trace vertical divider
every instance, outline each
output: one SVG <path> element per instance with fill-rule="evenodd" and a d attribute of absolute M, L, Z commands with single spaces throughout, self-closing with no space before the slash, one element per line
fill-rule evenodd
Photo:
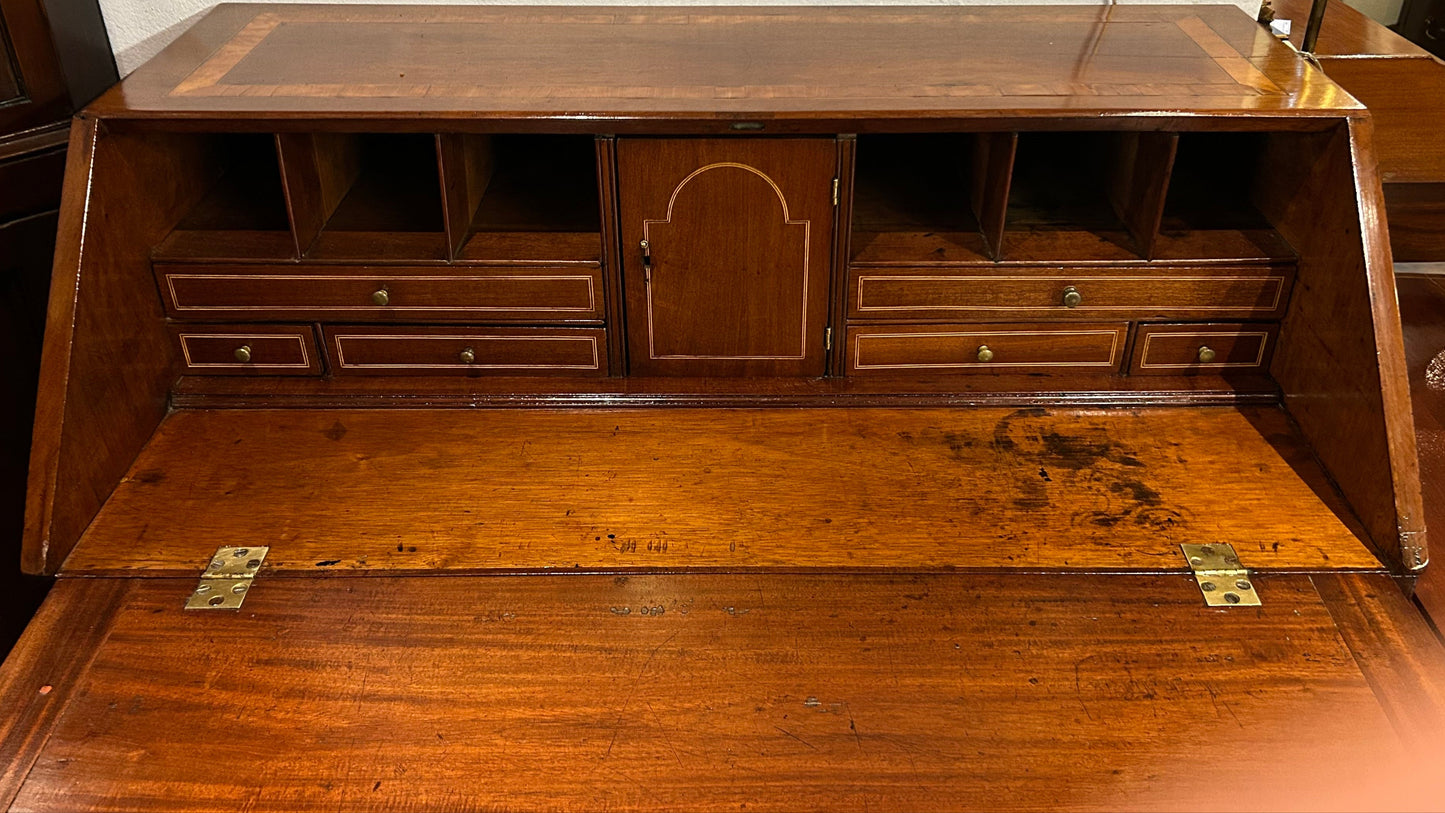
<path fill-rule="evenodd" d="M 468 237 L 473 219 L 491 180 L 495 165 L 492 138 L 486 135 L 462 134 L 439 134 L 435 137 L 446 234 L 450 259 L 455 259 L 461 251 Z"/>
<path fill-rule="evenodd" d="M 972 181 L 970 193 L 970 204 L 979 223 L 986 250 L 994 261 L 1002 259 L 1008 200 L 1019 134 L 1012 132 L 1000 133 L 979 133 L 974 140 Z"/>
<path fill-rule="evenodd" d="M 277 149 L 290 221 L 298 259 L 305 256 L 336 209 L 360 174 L 361 166 L 360 141 L 356 135 L 324 133 L 283 133 L 276 136 Z"/>
<path fill-rule="evenodd" d="M 1153 259 L 1154 244 L 1158 235 L 1179 139 L 1178 133 L 1144 132 L 1120 133 L 1113 156 L 1108 194 L 1111 205 L 1129 232 L 1139 254 L 1145 259 Z"/>
<path fill-rule="evenodd" d="M 627 328 L 624 309 L 623 268 L 618 220 L 619 216 L 617 184 L 617 140 L 615 136 L 598 136 L 595 140 L 602 245 L 604 298 L 606 310 L 609 367 L 611 376 L 625 376 L 628 371 L 627 344 Z"/>
<path fill-rule="evenodd" d="M 856 158 L 858 140 L 856 134 L 838 135 L 837 201 L 835 212 L 833 275 L 832 281 L 833 293 L 830 303 L 829 325 L 832 329 L 832 346 L 829 354 L 827 370 L 830 376 L 841 377 L 846 374 L 845 364 L 849 281 Z"/>

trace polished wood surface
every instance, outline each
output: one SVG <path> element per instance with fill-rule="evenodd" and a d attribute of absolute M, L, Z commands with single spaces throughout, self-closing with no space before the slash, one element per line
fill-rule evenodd
<path fill-rule="evenodd" d="M 68 581 L 56 585 L 9 657 L 0 666 L 0 697 L 5 698 L 7 713 L 0 716 L 0 806 L 9 811 L 17 794 L 55 725 L 108 634 L 117 609 L 133 587 L 123 580 L 105 580 L 87 583 Z"/>
<path fill-rule="evenodd" d="M 58 241 L 51 288 L 32 448 L 22 564 L 28 572 L 54 572 L 167 411 L 169 390 L 179 371 L 179 356 L 164 323 L 147 252 L 204 193 L 204 152 L 188 141 L 164 138 L 141 138 L 103 131 L 94 120 L 78 119 L 72 130 L 59 229 L 66 239 Z M 171 182 L 147 186 L 151 193 L 139 198 L 131 194 L 132 186 L 162 176 Z M 96 176 L 118 179 L 105 185 L 91 183 Z"/>
<path fill-rule="evenodd" d="M 1022 409 L 929 410 L 337 411 L 182 411 L 170 416 L 65 564 L 65 573 L 192 573 L 218 545 L 270 543 L 267 569 L 301 572 L 686 568 L 961 568 L 1175 570 L 1184 567 L 1180 542 L 1231 542 L 1249 567 L 1262 569 L 1379 568 L 1353 531 L 1354 522 L 1278 408 L 1175 408 L 1131 411 Z"/>
<path fill-rule="evenodd" d="M 1418 808 L 1431 775 L 1408 748 L 1440 717 L 1440 644 L 1409 617 L 1387 577 L 1278 575 L 1257 579 L 1266 606 L 1235 611 L 1204 608 L 1192 579 L 1182 575 L 679 575 L 330 579 L 290 578 L 264 572 L 240 613 L 194 614 L 180 608 L 194 580 L 77 580 L 64 583 L 66 599 L 124 589 L 118 611 L 96 613 L 109 631 L 88 668 L 53 685 L 70 696 L 14 799 L 16 811 L 521 809 L 748 810 L 1199 809 L 1217 805 L 1221 786 L 1248 809 Z M 6 670 L 6 682 L 29 695 L 54 672 Z M 246 770 L 219 770 L 244 758 Z"/>
<path fill-rule="evenodd" d="M 1397 262 L 1445 262 L 1445 182 L 1433 183 L 1388 184 L 1385 188 L 1385 196 L 1388 212 L 1390 239 L 1393 256 Z"/>
<path fill-rule="evenodd" d="M 1416 427 L 1427 528 L 1445 529 L 1445 280 L 1432 276 L 1403 276 L 1399 277 L 1399 294 L 1414 418 Z M 1445 569 L 1437 559 L 1420 577 L 1416 597 L 1439 628 L 1445 628 Z"/>
<path fill-rule="evenodd" d="M 833 184 L 837 170 L 837 146 L 833 139 L 764 140 L 624 139 L 618 143 L 618 161 L 623 279 L 628 310 L 630 371 L 645 375 L 823 375 L 833 232 Z"/>
<path fill-rule="evenodd" d="M 1370 124 L 1358 120 L 1300 144 L 1270 139 L 1260 165 L 1271 167 L 1256 189 L 1255 204 L 1301 254 L 1295 284 L 1270 369 L 1283 391 L 1287 408 L 1367 528 L 1378 554 L 1399 571 L 1418 571 L 1428 559 L 1416 450 L 1392 265 L 1384 229 L 1381 187 L 1372 154 Z M 1358 197 L 1330 196 L 1326 190 L 1345 186 L 1358 189 Z M 1390 481 L 1390 490 L 1376 487 Z"/>
<path fill-rule="evenodd" d="M 318 120 L 334 114 L 400 118 L 420 113 L 484 128 L 493 120 L 521 121 L 566 109 L 574 129 L 589 131 L 605 120 L 610 132 L 653 132 L 678 126 L 724 133 L 739 116 L 756 116 L 766 129 L 832 131 L 839 115 L 880 121 L 991 117 L 1014 112 L 1083 118 L 1144 110 L 1230 116 L 1246 111 L 1308 115 L 1351 110 L 1355 104 L 1235 8 L 1169 7 L 909 9 L 787 8 L 498 8 L 412 7 L 407 9 L 236 5 L 215 10 L 93 108 L 98 115 L 147 117 L 201 112 Z M 739 53 L 787 54 L 787 59 L 738 59 Z"/>

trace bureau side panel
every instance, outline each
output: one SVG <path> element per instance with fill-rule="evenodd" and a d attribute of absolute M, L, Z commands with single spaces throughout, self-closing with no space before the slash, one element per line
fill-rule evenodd
<path fill-rule="evenodd" d="M 103 122 L 79 119 L 74 124 L 62 204 L 33 439 L 22 565 L 30 573 L 54 573 L 166 413 L 169 388 L 178 374 L 178 361 L 164 324 L 160 301 L 151 277 L 149 252 L 213 179 L 205 157 L 188 142 L 163 135 L 107 133 Z"/>
<path fill-rule="evenodd" d="M 1369 119 L 1354 119 L 1332 131 L 1299 141 L 1275 138 L 1266 149 L 1263 166 L 1269 167 L 1256 196 L 1261 209 L 1301 255 L 1296 280 L 1271 370 L 1285 396 L 1287 406 L 1327 470 L 1362 521 L 1381 558 L 1399 574 L 1419 571 L 1427 560 L 1419 475 L 1398 308 L 1381 192 Z"/>

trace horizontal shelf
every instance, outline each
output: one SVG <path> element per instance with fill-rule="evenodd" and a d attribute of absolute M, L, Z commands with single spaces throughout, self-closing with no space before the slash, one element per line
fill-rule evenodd
<path fill-rule="evenodd" d="M 1150 263 L 1127 245 L 1127 234 L 1056 230 L 1009 234 L 1010 246 L 1008 257 L 997 262 L 984 251 L 981 238 L 977 234 L 949 232 L 855 232 L 852 237 L 852 266 L 922 265 L 991 266 L 997 265 L 1054 263 L 1077 265 L 1142 266 Z M 1154 262 L 1243 263 L 1293 262 L 1298 256 L 1284 240 L 1272 229 L 1222 229 L 1159 234 L 1155 244 Z"/>

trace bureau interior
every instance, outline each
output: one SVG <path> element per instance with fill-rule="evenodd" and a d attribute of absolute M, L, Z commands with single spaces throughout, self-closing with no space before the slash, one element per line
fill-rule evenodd
<path fill-rule="evenodd" d="M 647 248 L 623 242 L 618 137 L 583 135 L 290 131 L 277 134 L 160 132 L 138 124 L 103 131 L 91 148 L 91 214 L 128 225 L 91 234 L 77 265 L 84 295 L 111 308 L 77 313 L 76 336 L 124 335 L 123 351 L 89 339 L 74 346 L 76 364 L 115 381 L 123 406 L 107 407 L 100 459 L 62 463 L 97 486 L 63 492 L 42 568 L 54 568 L 79 539 L 69 569 L 99 573 L 105 551 L 128 539 L 144 568 L 184 571 L 237 528 L 289 542 L 274 566 L 486 570 L 798 567 L 1181 569 L 1180 542 L 1229 541 L 1264 569 L 1402 568 L 1395 423 L 1385 401 L 1399 397 L 1378 367 L 1377 343 L 1391 341 L 1369 289 L 1385 273 L 1355 191 L 1363 183 L 1347 127 L 1258 133 L 1070 130 L 711 139 L 712 166 L 738 167 L 729 144 L 765 154 L 805 140 L 835 149 L 833 255 L 825 296 L 827 365 L 815 375 L 629 376 L 638 352 L 628 286 L 653 286 Z M 735 205 L 716 187 L 700 209 L 707 225 L 790 211 L 785 177 L 755 203 Z M 330 510 L 353 497 L 426 523 L 359 525 L 364 509 Z M 172 177 L 175 183 L 130 197 L 125 177 Z M 293 482 L 305 470 L 308 488 L 283 494 L 260 484 Z"/>

